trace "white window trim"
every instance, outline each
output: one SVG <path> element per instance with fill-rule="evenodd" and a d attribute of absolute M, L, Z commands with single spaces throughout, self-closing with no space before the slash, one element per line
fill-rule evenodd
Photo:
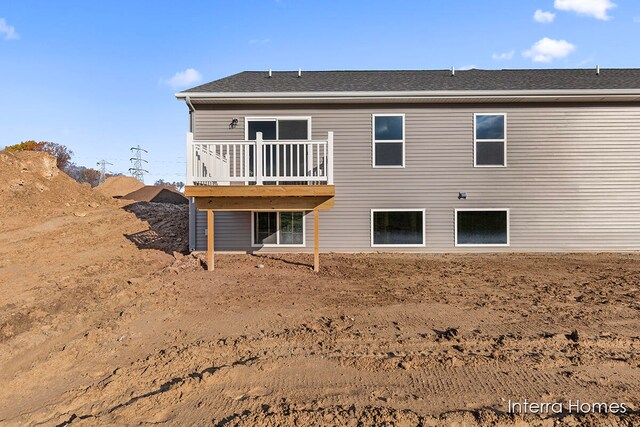
<path fill-rule="evenodd" d="M 249 138 L 248 122 L 253 121 L 276 121 L 276 140 L 279 140 L 279 127 L 277 123 L 280 120 L 307 120 L 308 124 L 308 136 L 306 140 L 308 141 L 312 140 L 312 116 L 268 116 L 246 117 L 245 115 L 244 126 L 244 138 L 247 142 Z"/>
<path fill-rule="evenodd" d="M 507 113 L 474 113 L 473 120 L 473 130 L 474 152 L 474 167 L 483 168 L 507 168 Z M 484 115 L 495 116 L 504 116 L 504 139 L 482 139 L 478 140 L 476 136 L 477 116 L 486 116 Z M 477 141 L 486 142 L 502 142 L 504 151 L 504 165 L 477 165 Z"/>
<path fill-rule="evenodd" d="M 396 247 L 400 248 L 407 247 L 426 247 L 426 209 L 422 208 L 375 208 L 371 209 L 370 220 L 370 238 L 371 247 Z M 422 212 L 422 244 L 374 244 L 374 212 Z"/>
<path fill-rule="evenodd" d="M 405 168 L 405 147 L 406 135 L 405 126 L 406 118 L 404 113 L 387 113 L 383 114 L 372 114 L 371 124 L 372 136 L 372 168 L 388 169 L 392 169 Z M 402 119 L 402 128 L 403 140 L 383 140 L 377 141 L 375 138 L 375 121 L 376 117 L 396 117 L 401 115 Z M 375 148 L 376 142 L 383 143 L 402 143 L 402 165 L 384 165 L 380 166 L 376 165 Z"/>
<path fill-rule="evenodd" d="M 262 212 L 273 212 L 275 211 L 263 210 L 257 210 L 255 211 L 251 211 L 251 246 L 259 248 L 260 247 L 306 247 L 306 218 L 305 211 L 296 210 L 292 210 L 282 211 L 283 212 L 302 212 L 302 222 L 303 228 L 302 232 L 303 236 L 303 240 L 302 244 L 280 244 L 280 217 L 281 211 L 276 211 L 277 217 L 277 231 L 276 233 L 277 243 L 263 244 L 259 244 L 255 242 L 255 213 Z"/>
<path fill-rule="evenodd" d="M 455 244 L 456 247 L 506 247 L 510 246 L 510 208 L 454 208 L 454 222 Z M 507 222 L 507 244 L 464 244 L 458 243 L 458 212 L 461 211 L 476 211 L 480 212 L 487 211 L 502 211 L 506 212 L 507 216 L 506 220 Z"/>

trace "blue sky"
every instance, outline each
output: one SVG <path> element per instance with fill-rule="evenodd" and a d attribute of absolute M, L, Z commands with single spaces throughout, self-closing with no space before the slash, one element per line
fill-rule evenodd
<path fill-rule="evenodd" d="M 30 139 L 56 141 L 73 149 L 76 163 L 93 167 L 99 159 L 111 161 L 113 172 L 128 172 L 131 146 L 139 144 L 149 151 L 147 184 L 157 179 L 184 180 L 187 108 L 173 97 L 175 91 L 244 70 L 415 69 L 482 68 L 527 68 L 640 67 L 640 2 L 631 0 L 585 0 L 363 1 L 315 1 L 293 0 L 235 1 L 44 1 L 17 0 L 0 2 L 0 88 L 4 98 L 0 105 L 0 147 Z"/>

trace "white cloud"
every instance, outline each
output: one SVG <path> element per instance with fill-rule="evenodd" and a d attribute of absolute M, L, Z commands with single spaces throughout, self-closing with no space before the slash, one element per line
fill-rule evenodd
<path fill-rule="evenodd" d="M 516 51 L 512 50 L 511 51 L 500 53 L 496 53 L 492 54 L 492 59 L 497 60 L 508 60 L 512 59 Z"/>
<path fill-rule="evenodd" d="M 550 62 L 557 59 L 566 57 L 576 49 L 574 45 L 564 40 L 556 40 L 545 37 L 534 44 L 530 49 L 523 52 L 523 56 L 531 59 L 535 62 Z"/>
<path fill-rule="evenodd" d="M 14 27 L 13 26 L 9 26 L 4 18 L 0 18 L 0 34 L 3 34 L 5 40 L 10 40 L 19 39 L 20 35 L 16 32 Z"/>
<path fill-rule="evenodd" d="M 458 68 L 458 70 L 462 71 L 474 69 L 478 68 L 475 66 L 477 65 L 472 64 L 470 65 L 464 65 Z"/>
<path fill-rule="evenodd" d="M 169 79 L 161 79 L 160 82 L 171 87 L 175 89 L 181 88 L 196 84 L 202 81 L 202 76 L 196 69 L 190 68 L 183 71 L 177 72 L 174 76 Z"/>
<path fill-rule="evenodd" d="M 600 20 L 609 20 L 610 16 L 606 13 L 617 5 L 610 0 L 555 0 L 554 7 L 559 10 L 568 11 L 572 11 L 582 15 L 590 16 Z"/>
<path fill-rule="evenodd" d="M 270 42 L 270 39 L 268 38 L 264 38 L 266 39 L 255 39 L 249 40 L 249 44 L 265 44 Z"/>
<path fill-rule="evenodd" d="M 556 14 L 552 12 L 543 11 L 539 9 L 535 11 L 533 18 L 536 22 L 545 24 L 546 23 L 550 23 L 554 21 Z"/>

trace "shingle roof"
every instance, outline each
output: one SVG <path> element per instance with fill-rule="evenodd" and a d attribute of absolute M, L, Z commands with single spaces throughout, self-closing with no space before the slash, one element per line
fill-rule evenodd
<path fill-rule="evenodd" d="M 601 69 L 599 75 L 593 69 L 524 69 L 502 70 L 480 70 L 476 69 L 456 71 L 454 77 L 449 70 L 363 71 L 303 71 L 300 78 L 297 71 L 288 72 L 273 72 L 270 79 L 267 71 L 246 71 L 195 87 L 183 92 L 215 92 L 219 93 L 232 92 L 260 92 L 264 93 L 291 92 L 419 91 L 512 90 L 610 89 L 640 89 L 640 69 Z"/>

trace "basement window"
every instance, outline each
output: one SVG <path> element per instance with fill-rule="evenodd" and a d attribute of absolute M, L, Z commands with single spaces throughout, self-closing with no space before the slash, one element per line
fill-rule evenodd
<path fill-rule="evenodd" d="M 502 167 L 506 166 L 506 114 L 502 113 L 500 114 L 474 114 L 474 167 Z"/>
<path fill-rule="evenodd" d="M 373 125 L 372 133 L 373 135 L 373 167 L 387 168 L 404 167 L 405 148 L 404 131 L 404 114 L 376 114 L 372 115 Z"/>
<path fill-rule="evenodd" d="M 388 210 L 376 209 L 372 209 L 371 214 L 371 247 L 399 247 L 424 246 L 425 242 L 424 236 L 425 226 L 425 209 L 392 209 Z"/>
<path fill-rule="evenodd" d="M 509 237 L 509 209 L 455 209 L 455 246 L 507 246 L 510 244 Z"/>
<path fill-rule="evenodd" d="M 252 212 L 252 246 L 257 247 L 282 246 L 305 246 L 305 235 L 304 212 L 299 211 L 287 212 Z"/>

